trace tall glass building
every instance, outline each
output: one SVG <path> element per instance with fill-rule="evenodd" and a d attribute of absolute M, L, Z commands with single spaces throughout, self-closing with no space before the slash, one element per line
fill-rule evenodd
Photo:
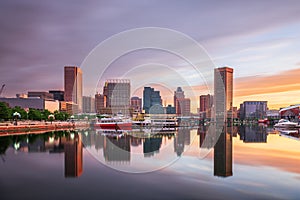
<path fill-rule="evenodd" d="M 152 112 L 151 113 L 155 114 L 156 110 L 159 112 L 160 108 L 163 110 L 162 104 L 162 100 L 160 95 L 160 91 L 155 91 L 154 88 L 148 87 L 144 87 L 143 96 L 143 109 L 144 109 L 146 114 L 149 114 L 151 109 Z M 156 113 L 158 114 L 160 113 Z"/>
<path fill-rule="evenodd" d="M 233 69 L 228 67 L 224 67 L 220 68 L 216 68 L 214 72 L 214 100 L 215 114 L 217 119 L 225 121 L 228 119 L 232 119 L 233 94 Z"/>
<path fill-rule="evenodd" d="M 113 114 L 121 113 L 125 115 L 129 115 L 130 103 L 130 80 L 126 79 L 112 79 L 106 81 L 103 89 L 103 93 L 104 97 L 105 107 L 111 109 Z"/>

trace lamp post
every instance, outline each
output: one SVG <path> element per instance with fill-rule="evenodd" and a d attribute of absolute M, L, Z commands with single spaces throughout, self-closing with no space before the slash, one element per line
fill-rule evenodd
<path fill-rule="evenodd" d="M 71 122 L 74 124 L 75 123 L 74 118 L 75 118 L 73 114 L 70 118 L 71 118 Z"/>
<path fill-rule="evenodd" d="M 14 125 L 17 125 L 17 120 L 21 118 L 21 114 L 17 112 L 15 112 L 13 113 Z"/>
<path fill-rule="evenodd" d="M 52 123 L 52 122 L 55 118 L 53 114 L 51 114 L 48 116 L 48 120 L 51 121 L 51 125 Z"/>

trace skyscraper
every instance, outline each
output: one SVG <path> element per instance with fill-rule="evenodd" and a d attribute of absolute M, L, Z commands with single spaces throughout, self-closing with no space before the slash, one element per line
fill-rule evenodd
<path fill-rule="evenodd" d="M 174 91 L 174 106 L 176 110 L 176 113 L 178 114 L 182 113 L 180 111 L 180 106 L 178 102 L 179 99 L 184 99 L 185 97 L 184 92 L 181 87 L 177 87 L 176 91 Z"/>
<path fill-rule="evenodd" d="M 174 105 L 176 112 L 177 115 L 182 115 L 186 116 L 190 115 L 190 100 L 189 98 L 185 98 L 185 96 L 184 92 L 181 87 L 177 87 L 177 89 L 178 90 L 174 91 Z"/>
<path fill-rule="evenodd" d="M 214 71 L 214 98 L 215 112 L 217 120 L 231 120 L 232 118 L 233 95 L 233 69 L 228 67 L 223 67 L 221 68 L 216 68 Z"/>
<path fill-rule="evenodd" d="M 120 112 L 125 115 L 129 115 L 130 101 L 130 80 L 126 79 L 112 79 L 106 81 L 103 90 L 103 94 L 105 98 L 104 100 L 107 108 L 111 109 L 112 113 L 116 114 Z"/>
<path fill-rule="evenodd" d="M 155 91 L 154 88 L 148 87 L 144 87 L 143 96 L 143 109 L 144 109 L 146 114 L 152 113 L 155 114 L 152 112 L 159 112 L 159 110 L 162 110 L 163 113 L 162 100 L 160 95 L 160 91 Z M 159 109 L 160 108 L 162 109 Z"/>
<path fill-rule="evenodd" d="M 68 102 L 72 102 L 78 105 L 79 112 L 83 111 L 82 110 L 82 72 L 80 68 L 75 66 L 65 66 L 64 69 L 64 87 L 65 93 L 64 100 Z"/>

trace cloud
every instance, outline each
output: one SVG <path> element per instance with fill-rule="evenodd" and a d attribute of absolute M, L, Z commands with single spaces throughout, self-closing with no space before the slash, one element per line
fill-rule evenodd
<path fill-rule="evenodd" d="M 252 95 L 263 94 L 283 92 L 290 91 L 299 90 L 300 86 L 299 78 L 300 74 L 300 69 L 294 69 L 292 70 L 284 71 L 274 75 L 266 76 L 259 76 L 243 77 L 235 79 L 234 86 L 235 96 L 239 97 L 240 96 L 247 96 Z"/>
<path fill-rule="evenodd" d="M 0 4 L 0 25 L 1 29 L 0 36 L 0 63 L 1 67 L 0 80 L 10 86 L 10 90 L 6 90 L 6 95 L 11 96 L 20 91 L 38 88 L 46 90 L 56 87 L 62 88 L 63 68 L 66 64 L 80 65 L 87 54 L 98 44 L 112 35 L 125 30 L 138 27 L 153 26 L 163 27 L 178 30 L 207 45 L 214 44 L 211 50 L 227 47 L 242 37 L 257 37 L 263 32 L 272 30 L 279 27 L 283 27 L 287 24 L 298 22 L 300 17 L 298 10 L 300 2 L 296 1 L 292 4 L 279 1 L 248 2 L 230 1 L 223 2 L 219 1 L 193 1 L 188 4 L 180 1 L 108 1 L 100 1 L 90 0 L 83 3 L 79 0 L 69 1 L 53 1 L 43 2 L 35 0 L 22 1 L 18 0 L 3 0 Z M 28 77 L 36 80 L 28 83 Z M 15 78 L 22 84 L 17 85 Z M 26 72 L 22 72 L 22 68 L 27 68 Z"/>

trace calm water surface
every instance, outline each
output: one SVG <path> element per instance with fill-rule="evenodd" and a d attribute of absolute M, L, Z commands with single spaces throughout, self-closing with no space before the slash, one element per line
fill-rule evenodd
<path fill-rule="evenodd" d="M 40 134 L 9 136 L 0 136 L 0 189 L 1 199 L 81 199 L 86 198 L 109 199 L 208 199 L 298 199 L 300 194 L 300 151 L 299 134 L 293 132 L 291 136 L 274 133 L 273 129 L 260 126 L 244 127 L 227 127 L 211 151 L 206 144 L 210 138 L 206 128 L 186 129 L 181 128 L 175 131 L 169 130 L 153 135 L 150 130 L 136 130 L 124 134 L 100 130 L 90 130 L 55 132 Z"/>

